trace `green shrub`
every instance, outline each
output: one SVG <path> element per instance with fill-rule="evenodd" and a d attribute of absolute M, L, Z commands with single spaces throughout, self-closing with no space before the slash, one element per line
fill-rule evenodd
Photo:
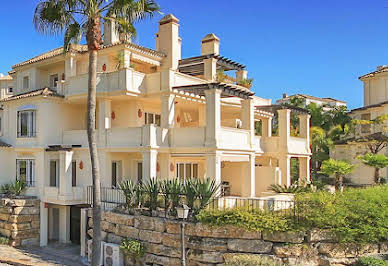
<path fill-rule="evenodd" d="M 128 238 L 124 238 L 121 243 L 120 248 L 126 256 L 128 256 L 133 259 L 135 259 L 140 258 L 144 256 L 146 252 L 146 248 L 145 248 L 144 244 L 137 240 Z"/>
<path fill-rule="evenodd" d="M 225 266 L 279 266 L 283 265 L 282 263 L 278 262 L 277 263 L 274 259 L 267 257 L 263 257 L 259 255 L 235 255 L 225 260 Z"/>
<path fill-rule="evenodd" d="M 27 187 L 27 183 L 25 181 L 21 180 L 18 180 L 12 183 L 6 184 L 5 184 L 0 187 L 0 192 L 10 197 L 15 196 L 19 196 L 24 192 Z"/>
<path fill-rule="evenodd" d="M 307 193 L 296 195 L 297 207 L 297 213 L 302 218 L 298 221 L 306 228 L 315 228 L 328 229 L 334 232 L 342 242 L 366 242 L 368 243 L 388 240 L 388 186 L 384 185 L 363 189 L 348 189 L 341 193 L 331 194 L 327 192 Z"/>
<path fill-rule="evenodd" d="M 374 257 L 362 257 L 357 261 L 355 265 L 358 266 L 388 266 L 388 261 L 386 261 L 380 258 Z"/>
<path fill-rule="evenodd" d="M 265 230 L 272 231 L 298 231 L 298 226 L 293 221 L 292 216 L 286 216 L 278 214 L 270 213 L 266 213 L 259 210 L 249 211 L 246 209 L 228 209 L 230 210 L 202 211 L 197 217 L 198 221 L 202 223 L 207 224 L 214 226 L 220 226 L 231 225 L 243 228 L 252 231 L 261 231 Z"/>
<path fill-rule="evenodd" d="M 9 238 L 2 236 L 0 236 L 0 245 L 8 245 L 9 241 Z"/>

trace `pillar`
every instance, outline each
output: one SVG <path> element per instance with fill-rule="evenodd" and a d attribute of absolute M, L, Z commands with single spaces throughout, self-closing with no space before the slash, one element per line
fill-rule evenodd
<path fill-rule="evenodd" d="M 111 100 L 107 99 L 102 99 L 104 100 L 99 101 L 98 118 L 98 124 L 99 130 L 111 129 L 111 121 L 112 111 L 111 104 Z"/>
<path fill-rule="evenodd" d="M 87 245 L 87 235 L 88 217 L 88 208 L 82 208 L 81 211 L 80 231 L 80 253 L 81 257 L 86 257 Z"/>
<path fill-rule="evenodd" d="M 253 145 L 254 141 L 255 132 L 254 121 L 254 106 L 253 99 L 247 99 L 242 101 L 241 115 L 242 121 L 242 128 L 250 131 L 250 144 Z"/>
<path fill-rule="evenodd" d="M 161 116 L 161 128 L 172 128 L 174 127 L 175 117 L 175 95 L 170 93 L 163 93 L 161 96 L 161 107 L 162 111 Z"/>
<path fill-rule="evenodd" d="M 217 134 L 221 126 L 221 104 L 220 100 L 221 96 L 221 90 L 217 89 L 211 89 L 205 91 L 206 99 L 206 137 L 205 146 L 217 146 Z"/>
<path fill-rule="evenodd" d="M 310 150 L 310 117 L 312 117 L 308 114 L 304 114 L 299 116 L 300 138 L 301 137 L 306 139 L 306 148 L 309 152 Z"/>
<path fill-rule="evenodd" d="M 204 105 L 200 105 L 198 109 L 198 115 L 199 123 L 199 127 L 205 127 L 206 125 L 206 106 Z"/>
<path fill-rule="evenodd" d="M 299 162 L 299 180 L 303 182 L 302 180 L 307 180 L 305 181 L 309 182 L 311 181 L 310 174 L 310 157 L 300 157 L 298 158 Z"/>
<path fill-rule="evenodd" d="M 256 192 L 255 175 L 255 156 L 256 155 L 253 154 L 249 155 L 249 162 L 245 163 L 244 162 L 245 168 L 243 172 L 245 174 L 242 177 L 241 197 L 254 197 L 256 196 Z"/>
<path fill-rule="evenodd" d="M 146 180 L 156 178 L 157 174 L 156 172 L 157 164 L 157 151 L 155 150 L 148 150 L 142 152 L 143 162 L 143 180 L 146 181 Z"/>
<path fill-rule="evenodd" d="M 248 71 L 246 70 L 238 70 L 240 71 L 236 71 L 236 78 L 237 82 L 241 81 L 242 80 L 246 80 L 248 77 Z"/>
<path fill-rule="evenodd" d="M 71 197 L 72 195 L 72 169 L 71 165 L 73 157 L 73 151 L 60 151 L 59 154 L 59 196 L 62 197 Z"/>
<path fill-rule="evenodd" d="M 210 153 L 206 155 L 206 178 L 209 178 L 215 180 L 216 184 L 220 185 L 222 181 L 221 174 L 221 154 L 217 152 L 213 152 L 215 153 Z"/>
<path fill-rule="evenodd" d="M 62 243 L 70 243 L 70 206 L 61 206 L 59 209 L 59 242 Z"/>
<path fill-rule="evenodd" d="M 264 118 L 266 119 L 261 119 L 262 123 L 262 136 L 265 137 L 271 137 L 272 135 L 272 118 Z"/>
<path fill-rule="evenodd" d="M 75 58 L 75 54 L 69 54 L 65 61 L 65 80 L 70 77 L 73 77 L 77 75 L 76 70 L 76 68 L 77 62 Z M 59 78 L 61 78 L 60 76 Z"/>
<path fill-rule="evenodd" d="M 170 158 L 170 154 L 166 153 L 159 153 L 160 174 L 161 179 L 170 179 L 174 177 L 173 173 L 175 172 L 171 171 L 170 166 L 171 161 Z"/>
<path fill-rule="evenodd" d="M 123 53 L 122 57 L 123 55 L 122 61 L 123 59 L 122 65 L 123 63 L 122 67 L 128 69 L 126 68 L 130 68 L 131 64 L 131 59 L 130 61 L 131 53 L 131 52 L 127 50 L 123 50 L 122 53 Z"/>
<path fill-rule="evenodd" d="M 217 59 L 213 58 L 207 58 L 209 59 L 204 59 L 204 78 L 209 81 L 214 82 L 216 81 L 217 65 Z"/>
<path fill-rule="evenodd" d="M 47 246 L 48 242 L 48 208 L 45 207 L 45 203 L 44 202 L 40 202 L 40 246 L 42 247 Z"/>
<path fill-rule="evenodd" d="M 281 171 L 281 184 L 279 185 L 283 185 L 290 186 L 291 184 L 291 157 L 286 155 L 287 156 L 282 156 L 279 160 L 279 167 Z"/>
<path fill-rule="evenodd" d="M 287 109 L 280 109 L 282 110 L 278 110 L 278 125 L 279 129 L 280 145 L 284 152 L 288 152 L 288 146 L 290 135 L 290 126 L 291 110 Z"/>

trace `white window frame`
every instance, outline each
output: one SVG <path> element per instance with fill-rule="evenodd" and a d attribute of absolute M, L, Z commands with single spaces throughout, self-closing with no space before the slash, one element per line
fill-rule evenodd
<path fill-rule="evenodd" d="M 119 186 L 122 181 L 122 161 L 118 160 L 113 160 L 111 163 L 112 168 L 111 179 L 111 186 L 117 188 L 115 187 L 119 187 Z M 116 185 L 113 185 L 113 166 L 114 162 L 116 166 Z"/>
<path fill-rule="evenodd" d="M 161 115 L 159 114 L 149 112 L 145 112 L 145 123 L 146 125 L 150 124 L 154 124 L 158 126 L 160 126 L 161 122 Z M 152 117 L 152 121 L 149 121 L 149 115 L 153 116 Z M 156 118 L 158 117 L 159 119 L 159 123 L 156 123 Z"/>
<path fill-rule="evenodd" d="M 59 163 L 60 163 L 58 159 L 50 159 L 49 162 L 49 186 L 51 187 L 55 187 L 59 188 L 60 184 L 58 183 L 60 182 L 59 175 L 60 166 Z M 55 162 L 56 164 L 56 177 L 55 175 L 56 182 L 55 186 L 51 186 L 51 162 Z"/>
<path fill-rule="evenodd" d="M 144 176 L 143 169 L 143 161 L 139 160 L 140 161 L 136 161 L 136 180 L 138 184 L 143 183 Z M 139 164 L 141 164 L 141 180 L 140 177 L 139 168 Z"/>
<path fill-rule="evenodd" d="M 50 88 L 55 89 L 57 89 L 57 83 L 59 80 L 59 75 L 57 74 L 53 74 L 49 75 L 49 78 Z M 54 80 L 57 79 L 57 81 Z"/>
<path fill-rule="evenodd" d="M 200 178 L 199 177 L 199 163 L 197 162 L 176 162 L 176 178 L 180 178 L 180 170 L 179 165 L 184 165 L 183 172 L 183 180 L 185 183 L 187 178 Z M 191 175 L 187 177 L 186 174 L 186 166 L 189 165 L 190 165 L 191 171 Z M 194 176 L 194 165 L 197 165 L 197 176 L 195 177 Z"/>
<path fill-rule="evenodd" d="M 20 169 L 21 171 L 20 165 L 21 161 L 26 162 L 26 175 L 25 180 L 27 187 L 35 187 L 35 160 L 33 159 L 17 159 L 16 162 L 16 179 L 19 180 L 21 179 L 20 174 Z"/>
<path fill-rule="evenodd" d="M 24 76 L 22 82 L 23 82 L 22 86 L 23 84 L 23 90 L 28 90 L 30 87 L 30 77 L 28 76 Z"/>
<path fill-rule="evenodd" d="M 36 137 L 36 110 L 23 110 L 17 112 L 17 137 L 20 138 L 32 138 Z M 27 130 L 26 134 L 23 134 L 21 130 L 22 130 L 22 116 L 23 114 L 27 114 Z"/>

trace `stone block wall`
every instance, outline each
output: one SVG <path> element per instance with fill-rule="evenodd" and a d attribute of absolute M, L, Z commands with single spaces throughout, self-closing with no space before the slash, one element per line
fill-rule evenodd
<path fill-rule="evenodd" d="M 212 227 L 198 223 L 199 224 L 187 223 L 185 229 L 187 254 L 187 265 L 222 265 L 228 257 L 238 254 L 247 254 L 262 257 L 269 257 L 276 261 L 296 265 L 348 265 L 356 261 L 357 257 L 369 254 L 388 253 L 388 243 L 359 245 L 355 244 L 343 244 L 337 243 L 335 238 L 330 232 L 319 230 L 313 230 L 309 232 L 253 232 L 231 226 L 219 227 Z M 180 265 L 181 251 L 181 222 L 144 216 L 133 216 L 117 213 L 107 212 L 102 214 L 102 228 L 103 241 L 119 244 L 124 237 L 132 238 L 140 240 L 145 244 L 147 251 L 143 261 L 149 265 Z M 92 239 L 93 231 L 93 222 L 91 218 L 91 212 L 89 212 L 88 224 L 89 228 L 88 235 Z"/>
<path fill-rule="evenodd" d="M 0 235 L 10 239 L 9 244 L 13 246 L 29 245 L 34 244 L 39 244 L 40 226 L 40 201 L 36 199 L 20 199 L 0 198 Z"/>

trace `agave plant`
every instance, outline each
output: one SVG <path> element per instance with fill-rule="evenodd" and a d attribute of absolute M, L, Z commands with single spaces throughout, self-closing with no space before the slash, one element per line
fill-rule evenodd
<path fill-rule="evenodd" d="M 195 203 L 198 197 L 197 190 L 197 184 L 198 180 L 196 179 L 190 179 L 186 180 L 184 185 L 183 187 L 183 191 L 185 195 L 186 201 L 187 206 L 190 208 L 192 213 L 195 212 L 196 208 Z"/>
<path fill-rule="evenodd" d="M 178 207 L 180 203 L 180 195 L 182 192 L 182 185 L 180 179 L 174 179 L 170 180 L 164 180 L 161 186 L 161 189 L 164 195 L 165 203 L 165 208 L 166 214 L 169 209 L 171 210 L 171 214 L 174 215 L 176 211 L 176 207 Z"/>
<path fill-rule="evenodd" d="M 296 182 L 290 186 L 284 185 L 276 185 L 274 184 L 270 185 L 268 189 L 276 193 L 299 193 L 308 191 L 311 188 L 307 187 L 299 186 L 297 182 Z"/>
<path fill-rule="evenodd" d="M 148 199 L 148 203 L 151 216 L 152 216 L 152 211 L 156 210 L 158 205 L 158 197 L 160 190 L 160 181 L 155 178 L 151 178 L 144 186 L 144 191 L 146 194 Z"/>
<path fill-rule="evenodd" d="M 134 198 L 136 191 L 136 184 L 133 183 L 132 180 L 128 180 L 124 181 L 119 185 L 121 190 L 125 197 L 126 201 L 126 207 L 129 211 L 131 209 L 135 206 L 134 202 Z"/>
<path fill-rule="evenodd" d="M 2 193 L 6 194 L 8 196 L 19 196 L 24 192 L 27 187 L 27 183 L 23 180 L 18 180 L 13 183 L 2 185 L 0 189 Z"/>
<path fill-rule="evenodd" d="M 200 211 L 206 208 L 213 199 L 215 197 L 216 197 L 220 187 L 215 181 L 209 178 L 207 178 L 202 181 L 198 180 L 196 184 L 196 190 L 198 197 L 200 201 L 199 211 Z"/>

